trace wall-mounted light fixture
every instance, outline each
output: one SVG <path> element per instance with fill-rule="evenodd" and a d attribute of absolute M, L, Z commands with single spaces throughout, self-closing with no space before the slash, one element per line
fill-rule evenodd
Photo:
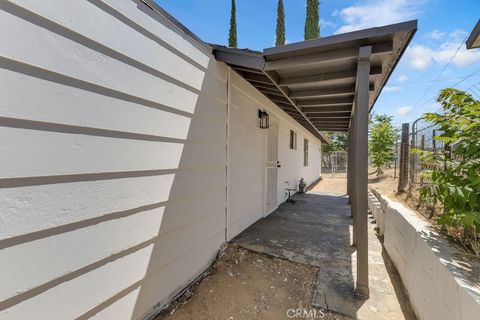
<path fill-rule="evenodd" d="M 259 109 L 258 112 L 259 124 L 260 128 L 264 129 L 268 129 L 269 127 L 269 116 L 267 112 Z"/>

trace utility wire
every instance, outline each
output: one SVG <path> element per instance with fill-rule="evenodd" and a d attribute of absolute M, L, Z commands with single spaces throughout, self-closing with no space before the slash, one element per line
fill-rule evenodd
<path fill-rule="evenodd" d="M 453 85 L 451 86 L 454 87 L 468 79 L 475 75 L 476 73 L 480 72 L 480 68 L 478 69 L 469 75 L 464 78 Z"/>
<path fill-rule="evenodd" d="M 468 34 L 467 34 L 463 41 L 460 44 L 457 48 L 453 55 L 450 58 L 447 63 L 446 63 L 427 89 L 422 95 L 420 99 L 418 99 L 414 106 L 414 108 L 417 107 L 420 102 L 432 88 L 434 83 L 438 80 L 441 75 L 446 69 L 453 60 L 459 51 L 463 44 L 464 44 L 468 37 Z M 426 101 L 428 102 L 430 99 Z"/>

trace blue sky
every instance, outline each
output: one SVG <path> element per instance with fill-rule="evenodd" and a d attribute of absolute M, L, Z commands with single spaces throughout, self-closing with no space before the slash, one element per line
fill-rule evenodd
<path fill-rule="evenodd" d="M 480 49 L 467 50 L 462 43 L 480 17 L 480 0 L 459 0 L 455 1 L 437 0 L 361 0 L 357 1 L 335 0 L 322 0 L 320 6 L 321 28 L 321 37 L 375 26 L 379 26 L 412 19 L 418 19 L 418 30 L 407 51 L 383 91 L 374 108 L 374 113 L 384 113 L 394 116 L 394 123 L 410 122 L 416 119 L 424 112 L 438 110 L 434 98 L 441 88 L 452 86 L 459 82 L 456 88 L 466 90 L 480 98 Z M 156 0 L 156 2 L 202 39 L 207 42 L 227 45 L 230 13 L 230 0 Z M 238 43 L 239 47 L 261 50 L 274 45 L 276 10 L 277 0 L 237 0 L 237 13 Z M 305 16 L 305 0 L 284 0 L 286 19 L 286 38 L 288 43 L 302 41 Z"/>

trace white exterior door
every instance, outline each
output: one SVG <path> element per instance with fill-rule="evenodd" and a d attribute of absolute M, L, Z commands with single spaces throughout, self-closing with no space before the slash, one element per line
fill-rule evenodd
<path fill-rule="evenodd" d="M 267 215 L 277 208 L 277 191 L 278 149 L 278 127 L 276 122 L 271 121 L 267 134 L 266 176 L 266 207 L 265 216 Z"/>

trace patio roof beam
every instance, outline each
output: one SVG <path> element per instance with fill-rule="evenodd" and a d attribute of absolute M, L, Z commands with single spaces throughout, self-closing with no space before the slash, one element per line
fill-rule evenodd
<path fill-rule="evenodd" d="M 347 128 L 348 130 L 348 122 L 347 124 L 340 122 L 341 123 L 333 122 L 326 122 L 324 123 L 318 123 L 314 124 L 318 127 L 317 128 L 325 127 L 323 128 L 333 128 L 331 127 L 340 128 Z"/>
<path fill-rule="evenodd" d="M 224 62 L 228 64 L 232 65 L 233 68 L 238 67 L 245 67 L 249 69 L 255 69 L 259 70 L 263 69 L 265 62 L 263 58 L 257 54 L 253 54 L 249 53 L 238 54 L 238 51 L 232 48 L 225 48 L 221 51 L 217 51 L 215 54 L 216 59 Z"/>
<path fill-rule="evenodd" d="M 299 99 L 305 98 L 326 97 L 345 96 L 349 96 L 354 94 L 355 87 L 349 86 L 348 87 L 332 88 L 319 89 L 313 90 L 301 91 L 297 91 L 291 92 L 290 96 L 293 98 L 301 98 Z"/>
<path fill-rule="evenodd" d="M 253 74 L 249 74 L 244 76 L 245 79 L 250 82 L 254 82 L 262 84 L 271 85 L 272 83 L 269 78 L 264 76 L 265 75 Z"/>
<path fill-rule="evenodd" d="M 330 117 L 326 117 L 324 118 L 320 118 L 312 120 L 312 122 L 316 124 L 326 122 L 346 123 L 348 124 L 350 120 L 351 119 L 344 117 L 346 118 L 338 117 L 340 118 Z"/>
<path fill-rule="evenodd" d="M 339 62 L 347 60 L 358 59 L 358 48 L 352 47 L 351 48 L 337 49 L 339 50 L 321 52 L 305 56 L 300 56 L 293 58 L 288 58 L 270 61 L 266 62 L 264 67 L 266 71 L 272 71 L 282 69 L 293 68 L 320 64 L 324 63 Z M 393 49 L 393 42 L 389 41 L 389 42 L 380 43 L 373 46 L 373 55 L 391 53 Z"/>
<path fill-rule="evenodd" d="M 320 113 L 337 112 L 350 112 L 352 108 L 352 103 L 350 103 L 350 104 L 338 106 L 339 105 L 329 105 L 321 107 L 313 107 L 303 108 L 302 111 L 306 114 L 310 116 L 311 115 Z"/>
<path fill-rule="evenodd" d="M 339 80 L 350 80 L 354 82 L 356 77 L 357 71 L 354 70 L 344 71 L 315 75 L 287 78 L 280 79 L 279 86 L 300 85 L 305 85 L 319 83 L 328 81 Z M 369 75 L 378 75 L 382 74 L 382 67 L 372 67 Z"/>
<path fill-rule="evenodd" d="M 261 71 L 249 68 L 242 67 L 236 66 L 232 66 L 232 68 L 238 71 L 240 71 L 249 73 L 260 74 L 264 74 Z"/>
<path fill-rule="evenodd" d="M 335 98 L 319 99 L 305 100 L 301 101 L 298 105 L 301 107 L 314 107 L 327 105 L 331 106 L 332 105 L 350 105 L 354 102 L 352 97 L 337 97 Z"/>
<path fill-rule="evenodd" d="M 290 95 L 291 97 L 296 99 L 301 100 L 320 97 L 338 97 L 353 96 L 355 92 L 355 89 L 352 85 L 347 87 L 343 87 L 337 88 L 338 87 L 313 89 L 302 91 L 292 91 Z M 370 82 L 370 91 L 374 91 L 375 87 L 374 82 Z"/>
<path fill-rule="evenodd" d="M 290 92 L 288 88 L 282 87 L 279 84 L 280 79 L 276 73 L 272 71 L 264 71 L 265 76 L 267 76 L 272 83 L 276 86 L 278 90 L 284 94 L 285 98 L 289 101 L 296 111 L 300 114 L 303 119 L 307 124 L 307 127 L 311 127 L 314 132 L 314 134 L 318 136 L 322 141 L 328 143 L 329 141 L 327 137 L 322 133 L 314 126 L 306 115 L 302 113 L 301 109 L 298 107 L 294 101 L 289 95 Z"/>
<path fill-rule="evenodd" d="M 329 112 L 327 113 L 317 114 L 309 115 L 308 117 L 311 121 L 315 121 L 315 119 L 322 119 L 326 117 L 332 117 L 349 118 L 351 114 L 351 112 Z"/>
<path fill-rule="evenodd" d="M 317 128 L 322 131 L 337 132 L 344 132 L 348 131 L 348 128 L 321 128 Z"/>
<path fill-rule="evenodd" d="M 271 95 L 279 97 L 283 97 L 283 94 L 281 92 L 274 90 L 263 88 L 261 88 L 257 87 L 257 89 L 266 95 Z"/>

